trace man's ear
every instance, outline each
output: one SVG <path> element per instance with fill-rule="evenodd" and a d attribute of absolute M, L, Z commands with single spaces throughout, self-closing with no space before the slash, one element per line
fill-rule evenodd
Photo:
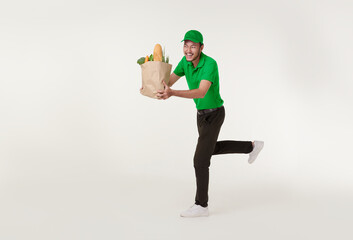
<path fill-rule="evenodd" d="M 200 50 L 201 48 L 201 52 L 203 50 L 204 44 L 202 44 Z"/>

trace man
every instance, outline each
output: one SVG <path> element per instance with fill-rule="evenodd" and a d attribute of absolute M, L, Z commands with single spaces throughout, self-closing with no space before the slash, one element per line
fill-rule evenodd
<path fill-rule="evenodd" d="M 225 111 L 222 99 L 219 92 L 219 78 L 218 69 L 216 61 L 202 52 L 204 47 L 202 34 L 195 30 L 190 30 L 185 35 L 183 40 L 184 44 L 183 50 L 185 55 L 170 76 L 168 85 L 164 82 L 164 89 L 157 92 L 158 99 L 167 99 L 172 96 L 176 96 L 186 98 L 192 98 L 196 104 L 197 112 L 197 123 L 199 136 L 194 157 L 194 164 L 197 188 L 195 200 L 195 204 L 185 211 L 181 213 L 181 217 L 197 217 L 209 215 L 208 206 L 208 195 L 209 173 L 210 160 L 212 155 L 232 153 L 249 153 L 248 163 L 253 163 L 257 156 L 264 146 L 264 142 L 260 141 L 217 141 L 218 136 L 225 117 Z M 181 76 L 185 76 L 188 84 L 189 90 L 175 90 L 170 88 Z"/>

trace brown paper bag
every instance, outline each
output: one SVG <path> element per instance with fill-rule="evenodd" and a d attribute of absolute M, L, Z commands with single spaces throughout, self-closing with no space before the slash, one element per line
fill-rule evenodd
<path fill-rule="evenodd" d="M 168 63 L 157 61 L 148 61 L 148 62 L 141 64 L 142 76 L 142 87 L 141 94 L 152 98 L 156 98 L 157 100 L 156 94 L 158 90 L 163 90 L 164 86 L 162 82 L 164 80 L 167 84 L 169 83 L 169 79 L 171 72 L 172 65 Z"/>

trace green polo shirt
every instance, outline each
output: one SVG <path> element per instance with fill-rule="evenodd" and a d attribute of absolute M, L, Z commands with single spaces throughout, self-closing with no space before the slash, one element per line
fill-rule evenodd
<path fill-rule="evenodd" d="M 195 69 L 192 62 L 187 62 L 185 55 L 182 59 L 178 64 L 174 71 L 175 74 L 181 77 L 184 76 L 186 77 L 187 83 L 190 90 L 199 88 L 200 80 L 207 80 L 212 82 L 212 83 L 204 98 L 195 98 L 194 101 L 198 110 L 216 108 L 222 106 L 224 101 L 221 98 L 219 91 L 219 76 L 217 62 L 212 58 L 208 56 L 201 51 L 200 60 Z"/>

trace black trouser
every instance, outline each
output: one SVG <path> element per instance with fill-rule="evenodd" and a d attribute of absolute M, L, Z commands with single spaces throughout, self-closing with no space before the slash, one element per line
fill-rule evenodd
<path fill-rule="evenodd" d="M 208 193 L 210 160 L 212 155 L 232 153 L 250 153 L 253 149 L 251 141 L 217 141 L 219 133 L 225 117 L 225 110 L 223 106 L 217 110 L 212 112 L 203 114 L 201 115 L 197 114 L 197 123 L 199 135 L 198 141 L 194 157 L 194 164 L 196 179 L 197 188 L 195 200 L 195 204 L 200 205 L 204 207 L 208 207 Z"/>

